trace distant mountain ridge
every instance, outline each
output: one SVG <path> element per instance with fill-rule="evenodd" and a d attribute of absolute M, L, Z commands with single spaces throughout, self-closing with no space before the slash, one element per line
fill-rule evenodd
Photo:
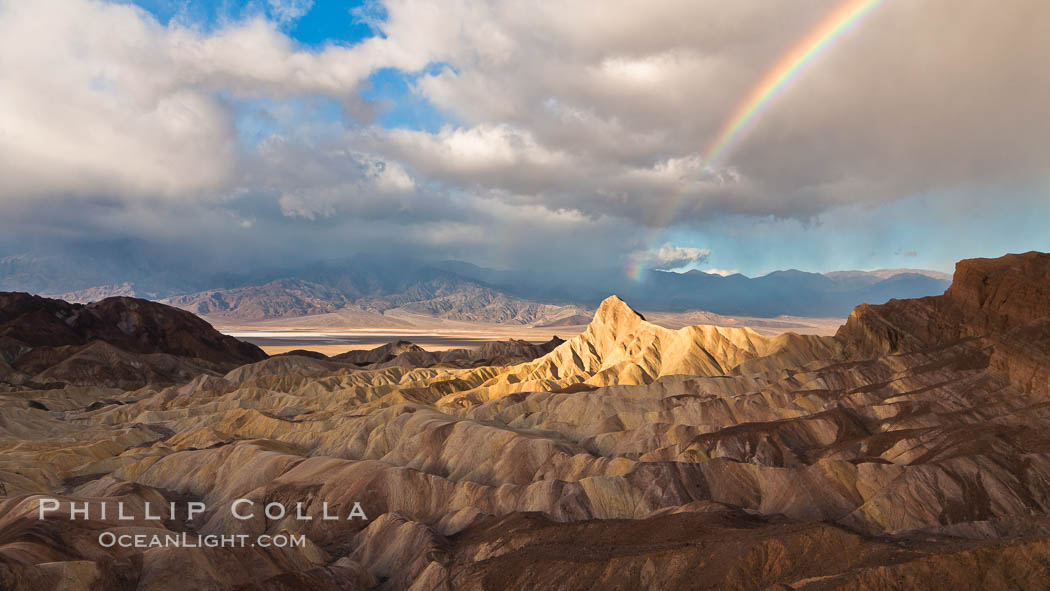
<path fill-rule="evenodd" d="M 637 281 L 626 279 L 619 269 L 594 270 L 574 281 L 568 281 L 555 285 L 543 282 L 541 273 L 492 270 L 457 261 L 446 261 L 438 266 L 460 275 L 484 282 L 522 298 L 574 303 L 590 307 L 596 306 L 608 293 L 620 294 L 641 309 L 666 312 L 703 310 L 719 314 L 767 317 L 786 315 L 817 317 L 846 316 L 859 303 L 881 303 L 893 298 L 912 298 L 940 294 L 949 286 L 951 277 L 938 271 L 911 269 L 879 269 L 872 271 L 844 271 L 821 274 L 790 269 L 753 277 L 737 274 L 725 276 L 696 270 L 685 272 L 648 270 Z"/>
<path fill-rule="evenodd" d="M 934 270 L 911 268 L 884 268 L 865 271 L 855 270 L 836 271 L 824 273 L 828 277 L 836 278 L 843 277 L 864 276 L 864 275 L 877 277 L 881 279 L 887 279 L 893 276 L 901 274 L 913 274 L 922 275 L 936 279 L 951 281 L 953 276 L 949 273 Z"/>
<path fill-rule="evenodd" d="M 253 321 L 310 316 L 346 310 L 357 312 L 360 319 L 367 322 L 370 316 L 375 324 L 387 312 L 393 311 L 445 319 L 486 323 L 527 325 L 546 322 L 554 322 L 577 313 L 581 310 L 575 306 L 545 304 L 517 298 L 487 286 L 449 274 L 401 287 L 396 292 L 373 286 L 369 292 L 347 284 L 328 285 L 293 279 L 281 279 L 263 285 L 225 290 L 214 290 L 164 299 L 163 302 L 215 320 L 232 321 Z"/>
<path fill-rule="evenodd" d="M 637 282 L 625 277 L 619 268 L 591 269 L 569 276 L 537 271 L 500 271 L 457 261 L 429 263 L 414 260 L 357 255 L 346 259 L 305 264 L 299 267 L 224 274 L 195 274 L 192 270 L 167 267 L 143 255 L 133 259 L 126 268 L 113 262 L 97 263 L 98 257 L 66 259 L 26 254 L 0 259 L 0 289 L 28 291 L 77 302 L 91 302 L 114 296 L 143 297 L 160 301 L 221 322 L 254 322 L 349 312 L 366 324 L 398 324 L 397 315 L 414 315 L 459 321 L 536 326 L 563 326 L 588 315 L 608 293 L 618 293 L 642 309 L 662 312 L 709 311 L 717 314 L 762 317 L 785 315 L 816 317 L 845 317 L 858 303 L 880 304 L 892 298 L 913 298 L 941 294 L 950 283 L 945 273 L 916 269 L 887 269 L 817 273 L 794 270 L 776 271 L 754 278 L 738 274 L 725 276 L 698 271 L 678 272 L 648 270 Z"/>
<path fill-rule="evenodd" d="M 343 292 L 317 283 L 295 279 L 279 279 L 260 285 L 208 291 L 166 298 L 162 302 L 202 315 L 217 318 L 233 318 L 243 320 L 259 320 L 312 315 L 333 312 L 351 304 L 352 300 Z"/>

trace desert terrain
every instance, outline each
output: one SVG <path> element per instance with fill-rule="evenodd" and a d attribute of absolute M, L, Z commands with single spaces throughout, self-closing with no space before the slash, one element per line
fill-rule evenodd
<path fill-rule="evenodd" d="M 395 340 L 406 340 L 435 351 L 459 348 L 473 348 L 488 342 L 507 340 L 545 342 L 555 337 L 568 338 L 584 332 L 595 310 L 582 309 L 560 319 L 528 324 L 483 322 L 446 319 L 423 314 L 389 313 L 365 317 L 341 312 L 255 322 L 230 323 L 227 319 L 202 316 L 223 333 L 259 346 L 268 354 L 274 355 L 296 350 L 307 350 L 333 355 L 349 350 L 374 348 Z M 845 319 L 839 318 L 815 318 L 784 316 L 769 318 L 728 316 L 702 311 L 683 312 L 643 312 L 644 316 L 656 325 L 676 329 L 698 324 L 751 329 L 762 335 L 773 336 L 789 331 L 800 334 L 833 335 Z"/>
<path fill-rule="evenodd" d="M 112 297 L 86 306 L 21 294 L 0 294 L 0 587 L 6 590 L 389 589 L 1045 589 L 1050 571 L 1050 254 L 1030 253 L 961 261 L 945 295 L 858 306 L 832 336 L 791 332 L 768 336 L 746 327 L 699 324 L 670 328 L 651 322 L 618 296 L 607 297 L 581 332 L 548 342 L 495 341 L 475 349 L 428 351 L 408 341 L 328 356 L 311 350 L 277 356 L 225 334 L 188 312 L 144 300 Z M 279 548 L 104 547 L 104 535 L 302 535 L 305 545 Z M 255 506 L 299 504 L 305 518 L 233 517 L 238 499 Z M 74 515 L 77 503 L 125 505 L 132 518 Z M 200 503 L 208 509 L 193 516 L 179 510 L 150 521 L 146 502 L 155 508 Z M 360 508 L 367 518 L 324 520 L 326 510 L 344 517 Z M 57 508 L 40 518 L 44 499 L 57 501 Z"/>
<path fill-rule="evenodd" d="M 1050 0 L 991 2 L 844 0 L 477 1 L 381 0 L 0 0 L 0 591 L 1050 591 Z"/>

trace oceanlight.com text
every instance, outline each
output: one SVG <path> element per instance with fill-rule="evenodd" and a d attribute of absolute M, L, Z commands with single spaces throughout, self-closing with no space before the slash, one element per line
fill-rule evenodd
<path fill-rule="evenodd" d="M 104 532 L 99 535 L 98 541 L 101 546 L 107 548 L 113 547 L 146 549 L 155 548 L 240 548 L 249 547 L 272 548 L 287 548 L 304 547 L 307 543 L 305 535 L 289 534 L 282 533 L 270 535 L 265 534 L 256 536 L 245 534 L 209 534 L 205 535 L 191 533 L 141 534 L 120 534 L 112 532 Z"/>

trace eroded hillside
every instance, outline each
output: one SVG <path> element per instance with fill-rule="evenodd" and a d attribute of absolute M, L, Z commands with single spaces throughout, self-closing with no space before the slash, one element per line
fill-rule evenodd
<path fill-rule="evenodd" d="M 615 296 L 601 304 L 586 331 L 528 362 L 469 367 L 408 362 L 421 353 L 407 346 L 364 360 L 368 366 L 295 355 L 268 358 L 223 372 L 210 368 L 192 379 L 134 389 L 25 381 L 0 394 L 0 478 L 7 492 L 0 502 L 0 586 L 6 589 L 636 589 L 709 588 L 754 589 L 1045 588 L 1050 560 L 1050 412 L 1046 407 L 1050 312 L 1050 255 L 1030 254 L 961 262 L 945 296 L 859 307 L 836 337 L 763 336 L 744 328 L 693 326 L 674 331 L 651 324 Z M 102 532 L 304 533 L 308 546 L 282 549 L 102 548 L 97 541 Z M 145 503 L 204 501 L 209 510 L 191 521 L 183 513 L 164 520 L 74 519 L 61 509 L 40 520 L 36 511 L 42 497 L 124 503 L 138 516 Z M 303 504 L 310 519 L 233 519 L 229 504 L 241 497 L 257 503 Z M 321 520 L 324 503 L 344 517 L 356 501 L 369 519 Z M 17 368 L 28 347 L 1 367 Z"/>

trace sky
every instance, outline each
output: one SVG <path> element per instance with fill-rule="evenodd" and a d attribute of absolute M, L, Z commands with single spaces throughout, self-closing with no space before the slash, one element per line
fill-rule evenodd
<path fill-rule="evenodd" d="M 136 239 L 208 265 L 234 268 L 308 261 L 372 252 L 461 260 L 493 268 L 572 269 L 620 267 L 627 276 L 648 268 L 760 274 L 777 269 L 829 270 L 913 267 L 950 271 L 958 259 L 1050 248 L 1050 132 L 1049 3 L 1039 0 L 961 3 L 949 0 L 655 0 L 646 3 L 606 0 L 555 3 L 403 0 L 342 2 L 316 0 L 182 1 L 0 0 L 0 255 L 44 249 L 74 249 L 85 241 Z M 747 105 L 797 54 L 806 57 L 750 112 Z M 846 26 L 827 28 L 836 15 L 856 9 Z M 805 53 L 823 30 L 835 33 Z"/>

